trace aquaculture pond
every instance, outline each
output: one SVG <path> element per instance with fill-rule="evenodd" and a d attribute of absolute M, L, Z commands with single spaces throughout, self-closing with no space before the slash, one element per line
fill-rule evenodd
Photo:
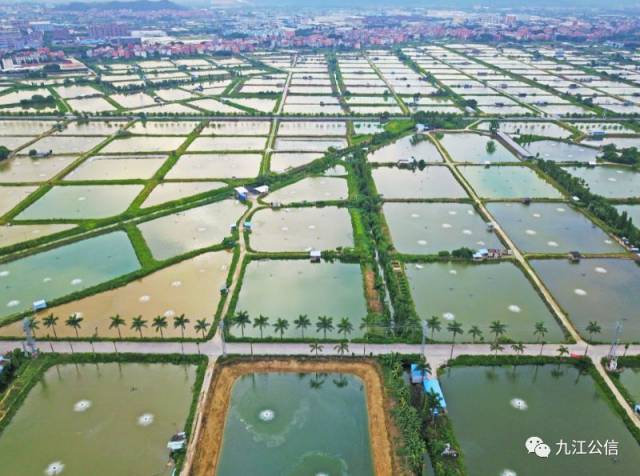
<path fill-rule="evenodd" d="M 464 247 L 473 249 L 484 248 L 502 248 L 501 243 L 495 234 L 487 230 L 487 225 L 471 204 L 457 203 L 435 203 L 384 203 L 383 210 L 395 248 L 400 252 L 410 254 L 435 254 L 443 250 L 452 250 Z"/>
<path fill-rule="evenodd" d="M 435 315 L 440 317 L 444 323 L 442 331 L 434 333 L 434 339 L 445 341 L 451 340 L 451 334 L 446 331 L 446 325 L 454 320 L 460 323 L 466 333 L 473 325 L 479 326 L 485 340 L 494 339 L 489 327 L 492 322 L 498 320 L 507 325 L 506 334 L 510 339 L 533 343 L 537 339 L 533 334 L 535 323 L 542 320 L 549 331 L 545 338 L 550 342 L 560 342 L 563 338 L 562 330 L 545 304 L 520 269 L 510 262 L 485 264 L 437 263 L 423 264 L 407 264 L 405 269 L 418 316 L 425 320 Z M 458 341 L 472 341 L 472 335 L 465 333 Z"/>
<path fill-rule="evenodd" d="M 37 186 L 0 186 L 0 215 L 7 213 L 17 206 L 20 202 L 26 198 L 32 193 L 37 190 Z"/>
<path fill-rule="evenodd" d="M 36 182 L 41 182 L 52 178 L 70 164 L 77 158 L 72 156 L 55 156 L 39 159 L 21 156 L 17 156 L 11 159 L 0 162 L 0 182 L 5 183 Z M 2 139 L 0 137 L 0 144 Z"/>
<path fill-rule="evenodd" d="M 561 198 L 560 192 L 530 169 L 523 166 L 493 166 L 488 168 L 477 166 L 458 166 L 459 169 L 479 196 L 484 198 L 495 199 L 540 198 Z"/>
<path fill-rule="evenodd" d="M 233 253 L 226 251 L 205 253 L 165 268 L 120 287 L 99 293 L 42 311 L 37 315 L 41 319 L 51 313 L 57 316 L 65 317 L 74 314 L 83 318 L 82 327 L 77 331 L 80 337 L 88 338 L 96 333 L 101 337 L 117 338 L 121 337 L 182 337 L 183 331 L 171 325 L 174 316 L 183 315 L 191 321 L 184 330 L 184 335 L 188 337 L 203 337 L 202 333 L 197 333 L 194 327 L 196 320 L 205 319 L 210 325 L 215 315 L 221 295 L 219 290 L 225 285 Z M 0 328 L 0 336 L 23 336 L 23 331 L 21 322 Z M 153 319 L 159 315 L 167 317 L 169 324 L 162 335 L 150 326 Z M 132 318 L 140 315 L 147 320 L 149 326 L 140 332 L 131 328 Z M 60 323 L 55 330 L 55 335 L 59 337 L 75 336 L 75 330 Z M 120 315 L 126 322 L 120 329 L 110 328 L 111 323 L 110 316 Z M 54 336 L 53 330 L 43 328 L 37 332 L 37 337 Z"/>
<path fill-rule="evenodd" d="M 381 163 L 395 163 L 401 159 L 407 159 L 414 158 L 418 161 L 423 161 L 428 163 L 433 162 L 442 162 L 443 159 L 435 145 L 431 141 L 426 138 L 414 145 L 411 143 L 412 137 L 408 136 L 397 140 L 397 141 L 391 144 L 382 147 L 369 154 L 368 159 L 370 162 Z"/>
<path fill-rule="evenodd" d="M 372 462 L 365 389 L 363 381 L 351 374 L 323 373 L 286 373 L 274 372 L 248 374 L 241 377 L 234 383 L 225 425 L 221 453 L 216 474 L 220 476 L 229 476 L 259 474 L 264 476 L 343 475 L 369 476 L 374 474 Z"/>
<path fill-rule="evenodd" d="M 584 253 L 617 253 L 623 251 L 622 247 L 581 213 L 564 203 L 532 203 L 528 205 L 517 203 L 488 203 L 488 209 L 491 214 L 513 241 L 517 247 L 524 251 L 544 253 L 564 253 L 575 250 Z"/>
<path fill-rule="evenodd" d="M 0 226 L 0 247 L 9 246 L 15 244 L 36 239 L 70 229 L 75 225 L 57 224 L 18 225 L 13 225 L 9 224 Z"/>
<path fill-rule="evenodd" d="M 243 204 L 233 200 L 223 200 L 161 217 L 156 219 L 141 223 L 138 227 L 155 258 L 161 260 L 209 246 L 220 244 L 225 237 L 231 235 L 231 225 L 235 225 L 245 209 Z"/>
<path fill-rule="evenodd" d="M 595 161 L 600 152 L 598 149 L 591 148 L 569 143 L 558 141 L 545 140 L 543 141 L 538 141 L 523 145 L 532 155 L 545 160 L 551 160 L 555 162 L 580 162 L 587 163 Z"/>
<path fill-rule="evenodd" d="M 175 432 L 183 430 L 192 399 L 196 367 L 165 364 L 109 364 L 59 365 L 48 369 L 37 383 L 0 437 L 0 456 L 3 474 L 34 476 L 63 474 L 71 476 L 152 475 L 168 476 L 172 474 L 166 443 Z"/>
<path fill-rule="evenodd" d="M 137 270 L 139 265 L 135 252 L 125 232 L 114 232 L 84 240 L 5 263 L 0 264 L 0 319 L 9 315 L 30 309 L 34 301 L 42 299 L 50 300 L 85 289 Z"/>
<path fill-rule="evenodd" d="M 586 338 L 590 337 L 586 330 L 590 321 L 596 321 L 602 328 L 602 333 L 593 335 L 593 341 L 610 342 L 613 337 L 616 321 L 622 321 L 624 329 L 620 339 L 625 342 L 640 342 L 640 317 L 638 313 L 640 306 L 640 266 L 631 260 L 619 259 L 599 259 L 584 259 L 577 263 L 571 263 L 566 260 L 533 260 L 531 263 L 537 273 L 573 322 L 579 333 Z"/>
<path fill-rule="evenodd" d="M 501 162 L 519 162 L 518 158 L 499 142 L 487 136 L 473 133 L 451 133 L 445 135 L 439 140 L 454 161 L 461 162 L 475 163 L 479 164 Z"/>
<path fill-rule="evenodd" d="M 143 203 L 141 207 L 150 207 L 208 192 L 228 186 L 223 182 L 218 182 L 212 181 L 210 182 L 164 182 L 157 185 L 152 191 Z"/>
<path fill-rule="evenodd" d="M 277 210 L 267 209 L 259 210 L 251 219 L 252 230 L 250 240 L 252 248 L 259 251 L 308 251 L 312 249 L 325 250 L 353 246 L 353 234 L 350 215 L 347 208 L 329 207 L 314 208 L 310 207 L 302 207 Z"/>
<path fill-rule="evenodd" d="M 280 337 L 273 328 L 276 319 L 283 318 L 289 322 L 289 327 L 284 333 L 284 337 L 301 337 L 303 331 L 306 336 L 323 337 L 323 332 L 317 332 L 316 325 L 318 315 L 331 317 L 335 328 L 339 320 L 346 317 L 353 324 L 354 330 L 350 336 L 355 337 L 363 334 L 359 327 L 367 312 L 360 264 L 333 262 L 311 263 L 307 260 L 251 260 L 246 268 L 235 311 L 247 311 L 252 320 L 261 315 L 269 317 L 269 325 L 263 329 L 263 336 Z M 306 329 L 296 329 L 294 322 L 302 314 L 306 314 L 311 322 L 311 326 Z M 244 330 L 244 335 L 250 337 L 260 337 L 260 329 L 249 324 Z M 339 335 L 336 329 L 327 332 L 327 337 L 337 338 Z M 234 327 L 230 330 L 234 336 L 240 336 L 242 332 L 240 328 Z M 287 295 L 287 300 L 279 298 L 284 291 Z"/>
<path fill-rule="evenodd" d="M 307 177 L 295 183 L 270 193 L 266 200 L 270 202 L 291 203 L 314 202 L 340 200 L 346 200 L 348 196 L 348 191 L 347 182 L 344 178 L 330 177 Z"/>
<path fill-rule="evenodd" d="M 171 179 L 235 178 L 246 177 L 254 177 L 258 175 L 262 159 L 262 154 L 240 153 L 236 153 L 230 154 L 223 153 L 219 154 L 186 154 L 181 156 L 178 161 L 167 174 L 166 178 Z"/>
<path fill-rule="evenodd" d="M 636 473 L 640 460 L 639 446 L 589 374 L 581 374 L 577 368 L 566 365 L 552 365 L 538 366 L 524 365 L 513 367 L 454 367 L 446 370 L 440 378 L 454 432 L 462 448 L 467 473 L 471 476 L 519 476 L 612 475 L 627 476 Z M 566 455 L 557 453 L 563 440 L 571 451 L 572 440 L 585 440 L 584 447 L 588 453 L 590 441 L 618 441 L 618 456 L 605 456 L 603 447 L 598 447 L 603 454 Z M 550 449 L 549 458 L 543 458 L 529 453 L 524 443 L 531 437 L 539 437 Z"/>
<path fill-rule="evenodd" d="M 466 192 L 448 168 L 443 166 L 430 166 L 423 169 L 410 170 L 393 167 L 379 167 L 372 170 L 372 174 L 378 193 L 382 194 L 385 199 L 401 199 L 468 198 Z"/>
<path fill-rule="evenodd" d="M 55 186 L 17 216 L 16 219 L 23 220 L 67 219 L 72 220 L 105 218 L 121 214 L 127 209 L 132 201 L 143 189 L 143 185 L 66 185 L 64 186 Z"/>
<path fill-rule="evenodd" d="M 627 198 L 640 197 L 640 172 L 637 172 L 630 168 L 606 166 L 599 166 L 595 167 L 571 167 L 564 169 L 575 177 L 583 179 L 589 187 L 591 192 L 609 198 Z"/>
<path fill-rule="evenodd" d="M 627 391 L 633 400 L 635 402 L 640 403 L 640 368 L 636 367 L 623 367 L 621 372 L 619 375 L 619 381 Z"/>

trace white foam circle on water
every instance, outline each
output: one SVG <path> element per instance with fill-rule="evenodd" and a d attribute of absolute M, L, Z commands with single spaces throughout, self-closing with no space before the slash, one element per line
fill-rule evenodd
<path fill-rule="evenodd" d="M 602 267 L 596 267 L 594 268 L 597 273 L 604 274 L 608 273 L 608 270 L 606 268 Z"/>
<path fill-rule="evenodd" d="M 449 274 L 453 275 L 457 275 L 457 270 L 453 269 L 451 270 L 449 270 Z"/>
<path fill-rule="evenodd" d="M 559 246 L 557 242 L 553 241 L 548 241 L 547 244 L 549 247 L 557 247 Z"/>
<path fill-rule="evenodd" d="M 508 306 L 508 310 L 514 313 L 520 313 L 521 311 L 521 310 L 520 306 L 513 304 Z"/>
<path fill-rule="evenodd" d="M 71 281 L 72 286 L 73 285 L 78 285 L 82 283 L 82 279 L 78 278 L 76 278 Z"/>
<path fill-rule="evenodd" d="M 445 312 L 444 314 L 443 312 L 443 318 L 448 321 L 451 321 L 455 319 L 455 315 L 453 313 L 449 312 Z"/>
<path fill-rule="evenodd" d="M 86 199 L 86 197 L 82 196 L 81 196 L 76 199 L 79 201 L 85 201 Z"/>
<path fill-rule="evenodd" d="M 50 464 L 49 464 L 45 470 L 45 474 L 48 476 L 52 476 L 56 475 L 61 474 L 64 469 L 64 465 L 61 461 L 57 461 Z"/>
<path fill-rule="evenodd" d="M 510 401 L 510 405 L 515 409 L 523 411 L 528 409 L 528 405 L 527 404 L 523 399 L 518 398 L 514 398 Z"/>
<path fill-rule="evenodd" d="M 20 301 L 18 300 L 12 300 L 7 303 L 7 307 L 15 307 L 19 305 L 20 303 Z"/>
<path fill-rule="evenodd" d="M 452 216 L 453 216 L 457 215 L 457 211 L 451 210 L 447 213 Z"/>
<path fill-rule="evenodd" d="M 508 469 L 504 469 L 500 474 L 500 476 L 517 476 L 517 474 L 514 470 Z"/>
<path fill-rule="evenodd" d="M 7 270 L 3 270 L 1 271 L 0 272 L 0 277 L 4 277 L 9 276 L 10 272 Z"/>
<path fill-rule="evenodd" d="M 258 416 L 260 420 L 264 422 L 268 422 L 272 421 L 275 417 L 275 412 L 270 409 L 261 410 Z"/>
<path fill-rule="evenodd" d="M 146 295 L 144 295 L 139 298 L 139 302 L 144 303 L 149 302 L 150 300 L 150 296 Z"/>
<path fill-rule="evenodd" d="M 604 242 L 606 244 L 613 244 L 613 241 L 609 239 L 605 239 Z"/>
<path fill-rule="evenodd" d="M 574 293 L 579 296 L 586 296 L 587 294 L 587 292 L 585 290 L 578 288 L 574 290 Z"/>
<path fill-rule="evenodd" d="M 147 426 L 151 425 L 154 421 L 154 415 L 150 413 L 146 413 L 137 418 L 138 425 L 143 426 Z"/>
<path fill-rule="evenodd" d="M 532 217 L 533 216 L 535 218 L 541 218 L 542 215 L 539 213 L 533 213 Z"/>
<path fill-rule="evenodd" d="M 463 234 L 468 235 L 472 235 L 472 231 L 468 229 L 464 229 L 462 232 Z"/>
<path fill-rule="evenodd" d="M 207 228 L 202 226 L 200 227 L 198 227 L 197 230 L 198 232 L 202 233 L 208 230 L 207 229 Z"/>
<path fill-rule="evenodd" d="M 536 230 L 528 229 L 524 232 L 528 235 L 532 236 L 537 234 Z"/>
<path fill-rule="evenodd" d="M 166 310 L 164 314 L 163 313 L 164 317 L 173 317 L 175 315 L 175 311 L 171 309 L 167 310 Z"/>
<path fill-rule="evenodd" d="M 50 277 L 46 277 L 44 278 L 43 279 L 43 283 L 47 283 L 52 281 L 52 278 Z"/>
<path fill-rule="evenodd" d="M 452 228 L 452 225 L 448 223 L 443 223 L 441 228 L 448 229 Z"/>
<path fill-rule="evenodd" d="M 563 213 L 567 210 L 566 209 L 562 207 L 558 207 L 557 209 L 556 207 L 556 211 L 560 213 Z"/>
<path fill-rule="evenodd" d="M 418 240 L 417 243 L 422 246 L 423 246 L 427 245 L 427 241 L 425 240 Z"/>
<path fill-rule="evenodd" d="M 87 400 L 81 400 L 75 403 L 73 408 L 75 412 L 84 412 L 90 408 L 92 404 L 91 401 Z"/>
<path fill-rule="evenodd" d="M 415 265 L 416 269 L 423 269 L 424 267 L 423 265 L 417 264 Z"/>
<path fill-rule="evenodd" d="M 176 280 L 171 283 L 172 288 L 173 287 L 178 287 L 182 286 L 182 282 L 178 280 Z"/>
<path fill-rule="evenodd" d="M 312 224 L 308 226 L 308 229 L 312 230 L 316 229 L 316 226 Z"/>
<path fill-rule="evenodd" d="M 419 218 L 420 216 L 420 215 L 416 213 L 412 213 L 411 216 L 411 218 Z"/>

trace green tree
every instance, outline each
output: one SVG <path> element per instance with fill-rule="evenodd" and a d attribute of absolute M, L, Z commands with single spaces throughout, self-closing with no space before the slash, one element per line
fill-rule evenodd
<path fill-rule="evenodd" d="M 79 337 L 79 329 L 81 328 L 81 324 L 83 320 L 83 318 L 74 313 L 67 318 L 65 322 L 65 325 L 69 327 L 74 329 L 76 334 L 76 337 Z"/>
<path fill-rule="evenodd" d="M 506 333 L 507 325 L 498 320 L 491 322 L 490 327 L 491 333 L 494 334 L 495 338 L 494 342 L 498 341 L 499 337 L 503 336 Z"/>
<path fill-rule="evenodd" d="M 54 314 L 49 314 L 49 315 L 43 318 L 43 324 L 45 328 L 53 330 L 54 338 L 57 338 L 57 334 L 55 329 L 58 321 L 59 319 L 58 317 L 53 315 Z"/>
<path fill-rule="evenodd" d="M 158 331 L 163 339 L 163 332 L 168 326 L 167 318 L 164 316 L 157 316 L 153 319 L 152 326 L 157 333 Z"/>
<path fill-rule="evenodd" d="M 521 356 L 524 352 L 526 348 L 526 347 L 522 342 L 518 342 L 511 345 L 512 350 L 516 353 L 517 356 Z"/>
<path fill-rule="evenodd" d="M 120 327 L 124 325 L 125 325 L 125 320 L 118 314 L 115 315 L 110 317 L 110 320 L 109 329 L 116 329 L 118 334 L 119 339 L 122 340 L 122 337 Z"/>
<path fill-rule="evenodd" d="M 196 332 L 201 332 L 204 340 L 205 337 L 206 339 L 206 334 L 208 329 L 211 325 L 205 320 L 207 319 L 198 319 L 200 320 L 196 320 L 196 324 L 194 326 L 194 330 L 195 328 Z"/>
<path fill-rule="evenodd" d="M 432 316 L 431 318 L 427 320 L 427 325 L 428 327 L 431 331 L 431 336 L 430 338 L 433 342 L 434 333 L 436 332 L 440 332 L 441 328 L 441 321 L 439 317 L 437 316 Z"/>
<path fill-rule="evenodd" d="M 536 336 L 537 340 L 536 342 L 541 344 L 540 347 L 540 354 L 538 355 L 542 355 L 542 353 L 543 347 L 545 343 L 543 339 L 548 332 L 548 330 L 545 325 L 544 322 L 540 321 L 535 323 L 534 332 L 534 336 Z"/>
<path fill-rule="evenodd" d="M 491 140 L 487 142 L 486 147 L 486 152 L 491 155 L 492 153 L 493 155 L 496 151 L 496 145 L 495 141 Z"/>
<path fill-rule="evenodd" d="M 332 331 L 334 329 L 333 320 L 331 317 L 324 316 L 320 316 L 317 321 L 316 326 L 317 332 L 323 332 L 324 339 L 326 340 L 326 335 L 328 331 Z"/>
<path fill-rule="evenodd" d="M 180 314 L 182 315 L 176 316 L 173 319 L 173 325 L 174 329 L 179 328 L 180 328 L 181 332 L 181 339 L 184 340 L 184 332 L 186 328 L 186 326 L 190 323 L 190 319 L 186 318 L 184 314 Z"/>
<path fill-rule="evenodd" d="M 286 319 L 278 318 L 274 324 L 273 326 L 276 332 L 278 332 L 280 335 L 281 340 L 283 340 L 283 336 L 285 331 L 289 328 L 289 323 Z"/>
<path fill-rule="evenodd" d="M 259 328 L 260 336 L 261 339 L 263 339 L 263 332 L 264 328 L 268 326 L 268 324 L 269 318 L 265 316 L 261 315 L 258 316 L 260 317 L 255 318 L 253 322 L 253 327 L 255 328 Z"/>
<path fill-rule="evenodd" d="M 144 318 L 140 315 L 132 318 L 131 328 L 139 333 L 141 339 L 143 337 L 142 330 L 142 329 L 147 327 L 147 320 L 143 319 Z"/>
<path fill-rule="evenodd" d="M 596 334 L 600 334 L 602 330 L 601 326 L 595 321 L 590 321 L 586 328 L 586 330 L 589 335 L 589 340 L 593 340 L 593 335 Z M 586 357 L 589 346 L 589 341 L 586 341 L 587 345 L 584 354 Z"/>
<path fill-rule="evenodd" d="M 9 156 L 10 155 L 10 151 L 7 147 L 3 146 L 0 145 L 0 161 L 6 160 Z"/>
<path fill-rule="evenodd" d="M 353 326 L 349 320 L 348 318 L 342 318 L 338 324 L 337 326 L 338 334 L 343 334 L 344 338 L 346 339 L 349 334 L 353 331 Z"/>
<path fill-rule="evenodd" d="M 294 323 L 295 327 L 301 331 L 301 338 L 304 339 L 304 333 L 305 329 L 309 327 L 311 325 L 311 321 L 310 320 L 306 314 L 300 314 L 297 319 L 294 320 Z"/>
<path fill-rule="evenodd" d="M 481 338 L 483 333 L 477 325 L 475 325 L 470 328 L 468 332 L 472 337 L 472 342 L 475 343 L 476 339 Z"/>
<path fill-rule="evenodd" d="M 237 327 L 241 327 L 241 334 L 243 338 L 244 336 L 245 327 L 251 323 L 249 315 L 247 311 L 241 311 L 236 313 L 232 320 L 233 324 Z"/>
<path fill-rule="evenodd" d="M 28 318 L 27 324 L 34 338 L 36 337 L 36 332 L 39 328 L 39 322 L 37 318 L 35 317 L 32 317 Z"/>

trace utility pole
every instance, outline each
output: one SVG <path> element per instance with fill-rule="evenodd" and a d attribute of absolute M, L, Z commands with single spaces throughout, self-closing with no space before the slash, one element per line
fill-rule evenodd
<path fill-rule="evenodd" d="M 219 324 L 219 329 L 222 346 L 222 355 L 226 357 L 226 343 L 224 337 L 224 319 L 221 318 Z"/>
<path fill-rule="evenodd" d="M 608 355 L 608 359 L 609 361 L 608 366 L 608 370 L 612 372 L 617 370 L 617 348 L 619 344 L 619 339 L 622 332 L 623 326 L 622 321 L 617 321 L 615 327 L 614 335 L 610 349 Z"/>

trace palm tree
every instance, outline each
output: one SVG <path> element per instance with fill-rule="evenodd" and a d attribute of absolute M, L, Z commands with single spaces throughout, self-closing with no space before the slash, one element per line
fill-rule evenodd
<path fill-rule="evenodd" d="M 478 326 L 474 325 L 467 332 L 472 336 L 472 340 L 474 344 L 477 338 L 482 338 L 483 333 Z"/>
<path fill-rule="evenodd" d="M 507 326 L 500 321 L 496 320 L 491 323 L 490 327 L 491 333 L 495 334 L 495 342 L 497 342 L 499 337 L 505 334 Z"/>
<path fill-rule="evenodd" d="M 548 330 L 545 326 L 544 322 L 540 321 L 535 323 L 535 327 L 534 334 L 537 338 L 537 343 L 541 343 L 540 350 L 540 355 L 542 355 L 542 350 L 545 343 L 543 339 L 548 332 Z"/>
<path fill-rule="evenodd" d="M 139 332 L 140 338 L 142 338 L 142 329 L 147 327 L 147 320 L 143 319 L 144 318 L 140 315 L 132 318 L 131 329 L 132 329 L 138 332 Z"/>
<path fill-rule="evenodd" d="M 234 325 L 241 328 L 241 334 L 244 338 L 244 333 L 245 327 L 251 323 L 249 315 L 247 311 L 240 311 L 231 319 Z"/>
<path fill-rule="evenodd" d="M 58 317 L 52 314 L 49 315 L 43 318 L 43 324 L 45 328 L 53 330 L 54 338 L 57 338 L 57 334 L 55 328 L 59 319 Z"/>
<path fill-rule="evenodd" d="M 120 329 L 121 326 L 125 325 L 125 320 L 118 314 L 115 315 L 110 317 L 110 320 L 109 329 L 116 329 L 118 333 L 119 339 L 122 340 L 122 337 Z"/>
<path fill-rule="evenodd" d="M 430 335 L 431 340 L 433 340 L 434 334 L 435 332 L 439 332 L 441 329 L 441 322 L 439 317 L 437 316 L 432 316 L 431 318 L 427 320 L 427 324 L 429 328 L 430 330 L 431 328 L 431 337 Z"/>
<path fill-rule="evenodd" d="M 207 319 L 199 319 L 201 320 L 197 320 L 195 326 L 194 324 L 194 329 L 198 332 L 202 332 L 203 338 L 203 339 L 206 338 L 206 333 L 210 325 L 206 320 Z"/>
<path fill-rule="evenodd" d="M 342 318 L 338 324 L 337 326 L 338 332 L 338 334 L 343 334 L 345 339 L 347 339 L 346 338 L 349 333 L 350 335 L 353 330 L 353 326 L 349 320 L 348 318 Z"/>
<path fill-rule="evenodd" d="M 321 343 L 317 342 L 314 342 L 310 344 L 310 349 L 311 353 L 315 353 L 316 357 L 318 356 L 318 353 L 323 351 L 323 346 Z"/>
<path fill-rule="evenodd" d="M 163 338 L 163 330 L 167 328 L 168 326 L 167 318 L 164 316 L 157 316 L 153 319 L 152 326 L 157 333 L 158 331 L 161 335 L 161 338 Z"/>
<path fill-rule="evenodd" d="M 190 319 L 186 318 L 184 314 L 179 315 L 173 318 L 173 325 L 174 329 L 179 328 L 180 328 L 181 332 L 181 339 L 184 340 L 184 333 L 186 326 L 190 323 Z"/>
<path fill-rule="evenodd" d="M 586 328 L 586 330 L 589 334 L 589 340 L 592 340 L 593 336 L 593 334 L 600 334 L 602 330 L 601 326 L 595 321 L 590 321 Z M 586 357 L 589 346 L 589 341 L 587 341 L 587 348 L 586 346 L 584 354 Z"/>
<path fill-rule="evenodd" d="M 447 331 L 451 333 L 452 333 L 452 338 L 450 358 L 451 359 L 453 355 L 453 351 L 455 344 L 456 335 L 459 334 L 463 334 L 464 332 L 460 323 L 456 321 L 452 322 L 450 322 L 447 326 Z"/>
<path fill-rule="evenodd" d="M 269 318 L 265 316 L 261 315 L 259 315 L 259 317 L 254 319 L 253 324 L 254 328 L 258 327 L 260 332 L 260 337 L 262 340 L 263 336 L 263 329 L 268 326 L 268 324 Z"/>
<path fill-rule="evenodd" d="M 65 325 L 69 327 L 74 329 L 76 334 L 76 337 L 79 337 L 79 330 L 81 326 L 81 322 L 83 321 L 83 318 L 74 313 L 67 318 L 65 322 Z"/>
<path fill-rule="evenodd" d="M 326 335 L 328 331 L 332 331 L 334 328 L 333 323 L 333 319 L 330 317 L 324 316 L 320 316 L 317 323 L 316 324 L 317 332 L 323 332 L 324 338 L 326 341 Z"/>
<path fill-rule="evenodd" d="M 341 341 L 335 345 L 334 344 L 334 349 L 338 354 L 342 356 L 349 351 L 349 346 L 348 341 L 345 340 Z"/>
<path fill-rule="evenodd" d="M 504 349 L 504 348 L 501 344 L 496 341 L 490 344 L 490 350 L 493 352 L 495 352 L 495 356 L 497 359 L 497 354 L 498 352 L 502 352 Z"/>
<path fill-rule="evenodd" d="M 273 326 L 276 332 L 280 333 L 280 337 L 282 341 L 283 340 L 283 336 L 285 331 L 289 328 L 289 323 L 286 319 L 278 318 Z"/>
<path fill-rule="evenodd" d="M 36 337 L 36 335 L 35 331 L 39 329 L 39 322 L 36 317 L 30 317 L 27 322 L 27 324 L 34 338 Z"/>
<path fill-rule="evenodd" d="M 295 327 L 301 331 L 301 338 L 304 339 L 304 333 L 305 329 L 311 325 L 311 322 L 306 314 L 300 314 L 297 319 L 294 320 Z"/>

